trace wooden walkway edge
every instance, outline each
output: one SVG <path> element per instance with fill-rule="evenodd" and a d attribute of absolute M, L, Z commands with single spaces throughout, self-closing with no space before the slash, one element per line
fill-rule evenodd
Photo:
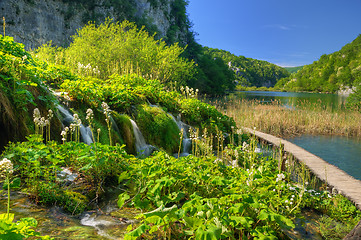
<path fill-rule="evenodd" d="M 337 167 L 329 163 L 317 156 L 294 144 L 290 142 L 280 138 L 261 132 L 257 131 L 247 128 L 243 128 L 243 130 L 269 143 L 278 147 L 282 144 L 284 147 L 284 151 L 285 151 L 291 154 L 299 161 L 305 164 L 312 172 L 312 173 L 322 181 L 327 183 L 331 187 L 335 188 L 338 192 L 346 197 L 354 203 L 359 210 L 361 210 L 361 181 L 356 179 L 349 175 L 345 172 Z"/>

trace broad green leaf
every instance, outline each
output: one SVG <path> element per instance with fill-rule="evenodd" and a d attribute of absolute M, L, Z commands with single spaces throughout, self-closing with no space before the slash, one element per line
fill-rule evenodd
<path fill-rule="evenodd" d="M 184 223 L 185 221 L 186 226 L 190 227 L 192 229 L 196 229 L 203 224 L 204 221 L 202 219 L 195 217 L 189 217 L 185 216 L 184 218 L 183 216 Z"/>
<path fill-rule="evenodd" d="M 117 203 L 119 208 L 121 208 L 124 204 L 126 200 L 130 199 L 130 197 L 127 193 L 123 193 L 118 196 L 118 200 Z"/>
<path fill-rule="evenodd" d="M 217 227 L 213 225 L 209 225 L 206 229 L 203 229 L 203 227 L 199 227 L 196 232 L 195 235 L 195 239 L 198 240 L 217 240 L 221 239 L 222 228 Z"/>
<path fill-rule="evenodd" d="M 151 228 L 147 225 L 143 224 L 141 225 L 137 228 L 131 232 L 126 234 L 124 238 L 124 240 L 135 240 L 139 237 L 144 233 L 146 233 L 147 230 Z"/>
<path fill-rule="evenodd" d="M 153 216 L 157 216 L 161 218 L 164 218 L 167 214 L 174 213 L 178 210 L 178 209 L 177 205 L 173 205 L 173 206 L 168 208 L 164 208 L 164 206 L 160 206 L 160 207 L 152 211 L 145 213 L 144 212 L 144 216 L 148 217 Z"/>

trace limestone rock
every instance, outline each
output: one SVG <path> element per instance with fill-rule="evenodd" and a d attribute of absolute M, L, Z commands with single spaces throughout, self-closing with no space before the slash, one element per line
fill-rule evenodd
<path fill-rule="evenodd" d="M 114 6 L 110 5 L 106 0 L 97 1 L 89 10 L 89 6 L 78 3 L 75 1 L 53 0 L 0 0 L 0 18 L 5 17 L 6 21 L 6 35 L 14 37 L 15 41 L 23 43 L 27 49 L 34 49 L 50 41 L 55 45 L 60 46 L 67 46 L 71 40 L 71 36 L 75 34 L 78 29 L 84 26 L 88 19 L 98 22 L 102 22 L 108 17 L 118 20 L 122 20 L 127 18 L 125 13 L 119 13 Z M 149 0 L 131 0 L 130 2 L 134 10 L 133 19 L 145 19 L 147 23 L 154 25 L 158 30 L 158 37 L 165 37 L 169 29 L 176 22 L 171 13 L 172 9 L 172 3 L 176 0 L 168 0 L 160 4 L 152 5 Z M 180 38 L 186 34 L 180 31 L 176 34 Z"/>

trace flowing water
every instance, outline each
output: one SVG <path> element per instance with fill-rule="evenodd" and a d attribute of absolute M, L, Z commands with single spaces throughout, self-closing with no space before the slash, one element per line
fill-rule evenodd
<path fill-rule="evenodd" d="M 326 161 L 338 167 L 346 172 L 353 177 L 361 180 L 361 140 L 356 138 L 350 138 L 343 136 L 314 136 L 305 135 L 287 139 L 291 142 L 320 157 Z M 346 97 L 341 95 L 333 94 L 311 93 L 278 92 L 256 91 L 251 91 L 247 92 L 241 91 L 228 96 L 228 98 L 255 100 L 263 102 L 266 104 L 276 100 L 285 106 L 285 107 L 295 109 L 297 112 L 297 106 L 306 102 L 310 104 L 316 103 L 321 104 L 326 108 L 331 108 L 333 109 L 343 105 L 346 101 Z"/>
<path fill-rule="evenodd" d="M 46 208 L 35 204 L 29 200 L 27 195 L 20 192 L 11 192 L 11 207 L 10 212 L 15 214 L 16 220 L 26 217 L 34 217 L 38 222 L 37 231 L 44 235 L 48 235 L 57 239 L 121 239 L 127 231 L 125 230 L 129 224 L 132 224 L 137 220 L 133 218 L 140 212 L 138 212 L 127 210 L 119 210 L 116 206 L 116 201 L 114 200 L 110 203 L 108 203 L 97 210 L 89 211 L 83 213 L 77 216 L 73 216 L 65 213 L 58 207 Z M 0 197 L 0 213 L 6 212 L 7 200 Z"/>
<path fill-rule="evenodd" d="M 143 136 L 136 123 L 131 118 L 130 120 L 133 127 L 133 130 L 136 142 L 135 143 L 136 150 L 139 156 L 140 155 L 148 156 L 154 151 L 155 147 L 154 146 L 147 144 Z"/>
<path fill-rule="evenodd" d="M 71 114 L 69 110 L 68 110 L 64 107 L 60 105 L 58 105 L 57 108 L 61 114 L 63 118 L 62 120 L 62 124 L 65 126 L 69 126 L 74 120 L 73 114 Z M 91 130 L 89 127 L 85 127 L 82 123 L 80 126 L 80 129 L 81 141 L 89 145 L 92 143 L 93 143 Z"/>
<path fill-rule="evenodd" d="M 181 121 L 180 117 L 177 117 L 177 119 L 170 113 L 168 113 L 172 118 L 177 125 L 179 129 L 182 134 L 182 152 L 180 152 L 179 156 L 178 156 L 178 152 L 173 155 L 176 157 L 180 157 L 188 156 L 190 153 L 192 144 L 192 140 L 188 137 L 188 133 L 191 126 L 188 125 Z"/>

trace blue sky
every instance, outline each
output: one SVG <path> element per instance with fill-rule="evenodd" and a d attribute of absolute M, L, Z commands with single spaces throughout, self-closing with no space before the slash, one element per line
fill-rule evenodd
<path fill-rule="evenodd" d="M 187 9 L 189 17 L 193 24 L 193 31 L 197 32 L 196 41 L 204 46 L 226 50 L 238 55 L 267 61 L 282 66 L 297 66 L 309 64 L 318 59 L 323 54 L 329 54 L 339 50 L 346 44 L 352 42 L 361 32 L 361 0 L 190 0 Z"/>

